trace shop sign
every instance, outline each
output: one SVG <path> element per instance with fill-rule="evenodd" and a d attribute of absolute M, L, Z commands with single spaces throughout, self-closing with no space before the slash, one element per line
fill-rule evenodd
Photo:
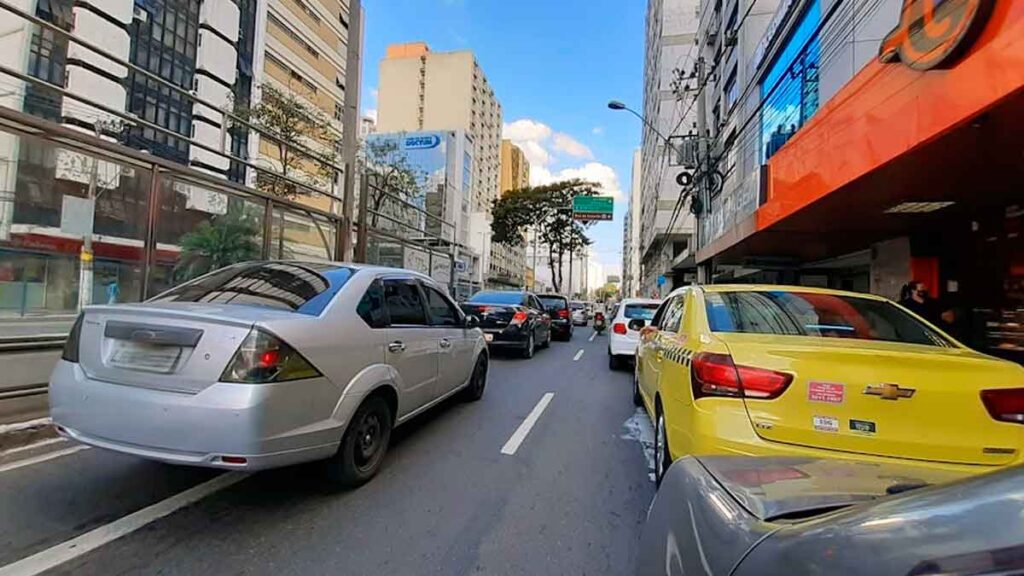
<path fill-rule="evenodd" d="M 440 143 L 442 139 L 437 135 L 429 134 L 427 135 L 421 135 L 406 137 L 404 140 L 403 145 L 404 149 L 410 150 L 419 149 L 428 149 L 437 147 Z"/>
<path fill-rule="evenodd" d="M 953 63 L 969 49 L 984 28 L 991 14 L 995 0 L 904 0 L 899 25 L 884 39 L 879 51 L 879 60 L 884 63 L 899 61 L 910 68 L 921 71 L 944 67 Z"/>

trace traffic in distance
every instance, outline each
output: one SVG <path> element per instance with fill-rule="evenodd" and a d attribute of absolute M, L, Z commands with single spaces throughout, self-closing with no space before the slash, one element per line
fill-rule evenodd
<path fill-rule="evenodd" d="M 530 379 L 551 386 L 500 452 L 515 455 L 586 348 L 552 366 L 538 353 L 585 330 L 585 344 L 607 352 L 607 373 L 632 372 L 632 381 L 588 378 L 591 397 L 611 393 L 621 407 L 631 402 L 649 422 L 653 480 L 660 488 L 636 536 L 636 574 L 1011 574 L 1024 569 L 1022 445 L 1024 418 L 1024 368 L 975 352 L 904 307 L 880 297 L 817 288 L 749 285 L 710 285 L 679 288 L 665 298 L 588 303 L 521 290 L 481 291 L 459 304 L 429 277 L 413 271 L 364 265 L 277 261 L 235 264 L 197 278 L 142 303 L 92 306 L 78 316 L 50 382 L 51 416 L 59 434 L 84 445 L 174 465 L 232 470 L 260 470 L 313 463 L 330 487 L 358 488 L 384 469 L 394 430 L 453 397 L 475 403 L 484 397 L 496 363 L 519 356 Z M 638 465 L 634 473 L 645 478 L 649 469 Z M 587 411 L 573 413 L 574 420 L 587 420 Z"/>

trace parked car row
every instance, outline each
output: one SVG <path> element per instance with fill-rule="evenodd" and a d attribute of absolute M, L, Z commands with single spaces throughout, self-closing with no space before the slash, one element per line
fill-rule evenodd
<path fill-rule="evenodd" d="M 608 361 L 613 369 L 634 356 L 633 402 L 644 409 L 654 424 L 654 467 L 659 489 L 642 534 L 638 574 L 1024 574 L 1024 534 L 1017 521 L 1024 512 L 1024 452 L 1024 367 L 972 351 L 910 311 L 878 296 L 804 287 L 708 285 L 677 289 L 662 302 L 623 300 L 612 323 Z"/>

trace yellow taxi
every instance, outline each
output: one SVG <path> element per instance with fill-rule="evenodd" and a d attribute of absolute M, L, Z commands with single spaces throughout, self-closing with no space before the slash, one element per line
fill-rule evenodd
<path fill-rule="evenodd" d="M 706 285 L 676 289 L 661 305 L 650 324 L 642 329 L 636 357 L 634 403 L 644 406 L 655 426 L 656 474 L 658 481 L 671 462 L 686 455 L 722 454 L 853 458 L 875 462 L 912 461 L 933 467 L 966 472 L 981 472 L 1024 461 L 1024 367 L 972 351 L 927 322 L 889 300 L 876 296 L 816 288 L 748 285 Z"/>

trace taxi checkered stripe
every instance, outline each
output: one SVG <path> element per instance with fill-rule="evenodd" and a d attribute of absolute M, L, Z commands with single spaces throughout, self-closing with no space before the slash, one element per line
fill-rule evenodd
<path fill-rule="evenodd" d="M 693 357 L 695 353 L 693 350 L 681 348 L 683 347 L 674 345 L 665 349 L 665 357 L 672 361 L 685 366 L 690 366 Z"/>

